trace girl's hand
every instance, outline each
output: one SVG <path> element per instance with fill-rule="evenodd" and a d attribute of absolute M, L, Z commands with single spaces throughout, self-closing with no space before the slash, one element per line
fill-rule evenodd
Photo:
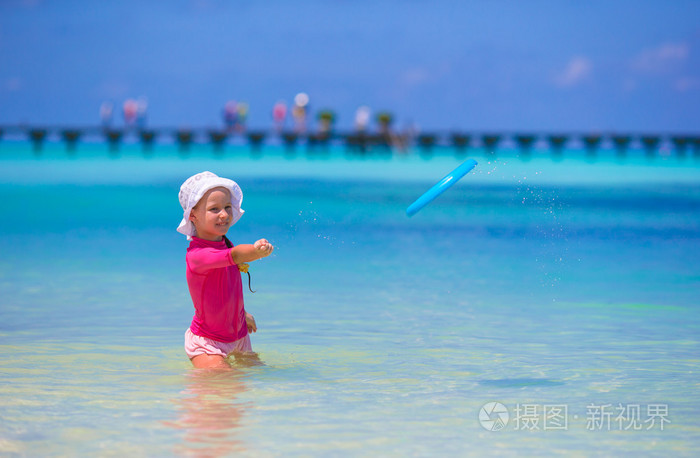
<path fill-rule="evenodd" d="M 235 264 L 240 265 L 244 263 L 248 263 L 264 257 L 268 256 L 273 252 L 274 248 L 266 239 L 261 239 L 252 244 L 243 244 L 232 247 L 230 253 L 232 259 Z"/>
<path fill-rule="evenodd" d="M 265 257 L 271 254 L 274 248 L 266 239 L 261 239 L 257 241 L 253 245 L 255 249 L 257 254 L 261 257 Z"/>
<path fill-rule="evenodd" d="M 254 317 L 250 314 L 246 312 L 245 314 L 245 318 L 247 326 L 248 332 L 251 333 L 255 333 L 257 330 L 257 328 Z"/>

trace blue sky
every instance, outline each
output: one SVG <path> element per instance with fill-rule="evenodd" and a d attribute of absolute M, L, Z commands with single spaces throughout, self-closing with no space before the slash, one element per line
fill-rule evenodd
<path fill-rule="evenodd" d="M 421 128 L 445 130 L 690 132 L 700 131 L 700 2 L 687 0 L 525 1 L 378 1 L 360 0 L 234 1 L 194 0 L 95 2 L 91 1 L 5 0 L 0 3 L 0 123 L 98 124 L 100 104 L 107 99 L 120 106 L 126 98 L 147 97 L 150 126 L 213 126 L 221 124 L 221 110 L 228 99 L 250 103 L 249 125 L 271 127 L 271 107 L 279 99 L 291 104 L 296 93 L 308 92 L 312 114 L 324 107 L 337 111 L 339 128 L 350 128 L 359 105 L 394 112 L 398 127 L 413 122 Z"/>

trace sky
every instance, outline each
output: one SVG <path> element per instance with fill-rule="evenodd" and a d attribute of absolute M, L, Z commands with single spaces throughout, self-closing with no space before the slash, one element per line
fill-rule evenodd
<path fill-rule="evenodd" d="M 221 126 L 223 105 L 230 99 L 249 103 L 249 127 L 270 128 L 272 107 L 280 99 L 290 105 L 299 91 L 310 95 L 309 114 L 313 119 L 321 108 L 334 110 L 339 130 L 352 128 L 357 108 L 366 104 L 374 112 L 391 111 L 397 127 L 412 125 L 424 130 L 535 132 L 567 132 L 700 133 L 700 0 L 528 0 L 425 0 L 257 0 L 127 0 L 112 2 L 65 0 L 0 0 L 0 124 L 98 125 L 100 105 L 107 100 L 119 107 L 129 98 L 148 100 L 148 124 L 153 127 L 188 127 Z"/>

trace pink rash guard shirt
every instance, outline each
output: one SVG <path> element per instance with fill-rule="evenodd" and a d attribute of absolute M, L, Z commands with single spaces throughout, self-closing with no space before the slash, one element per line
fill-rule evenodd
<path fill-rule="evenodd" d="M 195 309 L 195 313 L 190 328 L 193 334 L 222 342 L 233 342 L 246 336 L 248 332 L 246 323 L 242 288 L 241 275 L 230 254 L 230 249 L 223 240 L 218 242 L 193 237 L 186 254 L 187 273 L 186 271 L 188 285 Z"/>

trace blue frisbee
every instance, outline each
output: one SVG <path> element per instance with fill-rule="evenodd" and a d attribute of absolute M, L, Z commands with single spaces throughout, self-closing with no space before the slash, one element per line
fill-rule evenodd
<path fill-rule="evenodd" d="M 406 213 L 408 217 L 412 216 L 457 182 L 460 179 L 468 173 L 478 164 L 474 159 L 468 159 L 448 174 L 439 182 L 429 189 L 407 208 Z"/>

